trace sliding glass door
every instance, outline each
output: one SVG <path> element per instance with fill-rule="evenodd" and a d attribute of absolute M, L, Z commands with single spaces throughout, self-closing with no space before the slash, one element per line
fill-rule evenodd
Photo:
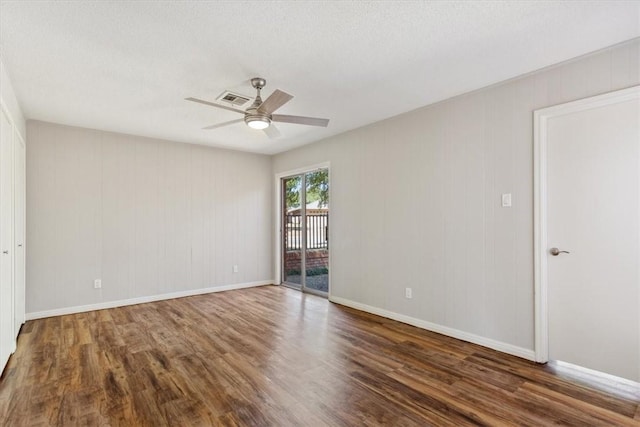
<path fill-rule="evenodd" d="M 328 169 L 320 169 L 282 179 L 283 233 L 282 273 L 283 284 L 305 291 L 326 296 L 328 292 L 329 281 L 329 192 Z"/>

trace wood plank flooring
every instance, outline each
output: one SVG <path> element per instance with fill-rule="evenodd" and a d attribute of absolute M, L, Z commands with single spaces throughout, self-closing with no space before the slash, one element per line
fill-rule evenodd
<path fill-rule="evenodd" d="M 635 383 L 603 378 L 562 366 L 542 366 L 464 342 L 333 304 L 323 299 L 282 287 L 268 286 L 31 321 L 24 325 L 18 344 L 0 383 L 0 426 L 92 425 L 133 426 L 348 426 L 583 425 L 640 425 L 640 387 Z"/>

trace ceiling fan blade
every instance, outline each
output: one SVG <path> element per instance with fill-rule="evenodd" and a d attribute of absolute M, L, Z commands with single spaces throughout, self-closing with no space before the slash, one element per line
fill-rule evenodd
<path fill-rule="evenodd" d="M 273 122 L 270 126 L 264 129 L 263 130 L 267 136 L 271 139 L 274 139 L 280 137 L 281 135 L 280 131 L 274 126 Z"/>
<path fill-rule="evenodd" d="M 241 110 L 233 108 L 203 100 L 195 98 L 190 97 L 184 99 L 186 100 L 202 104 L 219 108 L 235 112 L 242 114 L 245 114 L 245 112 Z"/>
<path fill-rule="evenodd" d="M 225 122 L 218 124 L 213 125 L 202 128 L 204 130 L 209 130 L 214 129 L 233 124 L 242 122 L 244 121 L 243 117 L 242 119 L 238 119 L 230 121 Z"/>
<path fill-rule="evenodd" d="M 274 114 L 272 117 L 272 121 L 279 122 L 299 124 L 315 126 L 328 127 L 329 119 L 316 118 L 310 117 L 297 116 L 287 115 Z"/>
<path fill-rule="evenodd" d="M 293 98 L 293 96 L 286 93 L 277 89 L 259 106 L 258 111 L 265 114 L 271 114 Z"/>

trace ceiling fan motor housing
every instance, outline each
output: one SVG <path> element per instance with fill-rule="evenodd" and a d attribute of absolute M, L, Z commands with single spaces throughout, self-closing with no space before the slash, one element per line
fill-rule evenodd
<path fill-rule="evenodd" d="M 250 127 L 254 129 L 264 129 L 268 127 L 271 123 L 271 116 L 268 114 L 260 113 L 257 109 L 252 106 L 251 108 L 247 109 L 244 119 L 245 123 Z"/>

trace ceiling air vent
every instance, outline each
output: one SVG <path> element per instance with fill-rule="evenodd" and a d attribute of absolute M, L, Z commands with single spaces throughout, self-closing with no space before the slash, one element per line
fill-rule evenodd
<path fill-rule="evenodd" d="M 235 107 L 240 107 L 249 106 L 253 102 L 253 98 L 245 95 L 241 95 L 230 91 L 224 91 L 216 100 L 225 103 L 227 103 Z"/>

